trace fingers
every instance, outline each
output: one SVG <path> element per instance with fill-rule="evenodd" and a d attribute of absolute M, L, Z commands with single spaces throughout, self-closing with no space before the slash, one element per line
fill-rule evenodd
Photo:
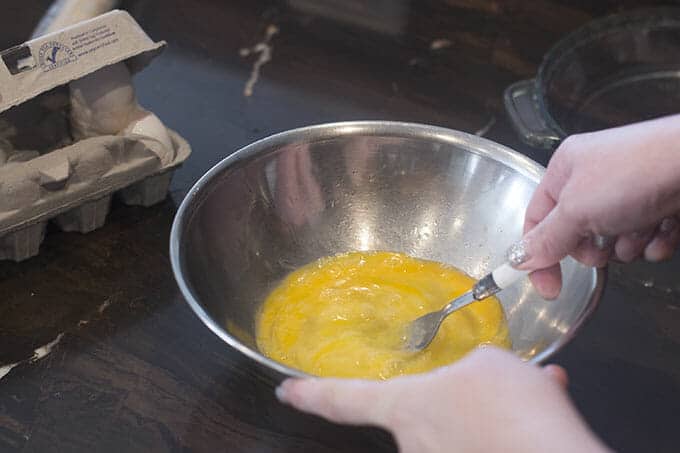
<path fill-rule="evenodd" d="M 680 243 L 680 224 L 676 218 L 665 218 L 661 223 L 656 234 L 650 243 L 644 248 L 644 256 L 646 260 L 654 262 L 662 261 L 671 258 Z"/>
<path fill-rule="evenodd" d="M 586 265 L 597 267 L 603 267 L 613 255 L 618 260 L 625 263 L 631 262 L 643 255 L 649 261 L 655 262 L 670 259 L 680 244 L 680 223 L 676 217 L 664 218 L 660 224 L 643 230 L 621 235 L 616 240 L 613 248 L 603 248 L 595 246 L 592 240 L 583 239 L 571 255 L 576 259 Z"/>
<path fill-rule="evenodd" d="M 526 211 L 525 216 L 524 233 L 526 233 L 532 229 L 545 218 L 556 205 L 556 201 L 551 195 L 546 183 L 542 182 L 537 188 L 532 196 Z"/>
<path fill-rule="evenodd" d="M 543 298 L 550 300 L 556 299 L 560 293 L 562 281 L 560 265 L 559 263 L 548 268 L 539 270 L 531 273 L 529 277 L 534 287 Z"/>
<path fill-rule="evenodd" d="M 617 238 L 614 245 L 602 247 L 595 244 L 593 237 L 582 239 L 576 248 L 571 254 L 575 259 L 586 265 L 596 267 L 604 267 L 612 256 L 620 261 L 628 263 L 643 255 L 647 261 L 655 262 L 670 259 L 680 244 L 680 223 L 676 217 L 664 218 L 658 227 L 651 227 L 644 230 L 622 235 Z"/>
<path fill-rule="evenodd" d="M 610 258 L 613 252 L 614 244 L 604 240 L 597 240 L 603 237 L 590 236 L 581 240 L 575 250 L 571 252 L 571 256 L 578 261 L 588 266 L 597 267 L 602 267 L 606 265 Z"/>
<path fill-rule="evenodd" d="M 384 426 L 395 398 L 390 383 L 362 380 L 314 378 L 312 379 L 287 379 L 276 390 L 276 395 L 279 400 L 301 411 L 321 416 L 332 422 L 347 424 Z"/>
<path fill-rule="evenodd" d="M 581 233 L 581 225 L 577 218 L 560 203 L 539 223 L 525 235 L 523 239 L 526 256 L 524 263 L 518 267 L 525 269 L 542 269 L 556 265 L 563 258 L 575 250 L 583 237 Z"/>
<path fill-rule="evenodd" d="M 532 196 L 525 215 L 524 234 L 531 230 L 546 217 L 555 206 L 556 202 L 550 194 L 546 184 L 541 182 Z M 554 299 L 558 296 L 561 289 L 561 273 L 559 263 L 549 268 L 538 270 L 531 273 L 529 277 L 534 287 L 542 297 L 549 300 Z"/>
<path fill-rule="evenodd" d="M 524 233 L 528 232 L 545 219 L 554 208 L 565 184 L 569 177 L 571 170 L 570 159 L 565 157 L 568 153 L 563 150 L 558 149 L 553 156 L 549 164 L 545 174 L 534 192 L 526 210 L 525 217 Z"/>
<path fill-rule="evenodd" d="M 581 239 L 575 249 L 569 253 L 573 258 L 588 266 L 599 267 L 604 267 L 613 256 L 620 261 L 628 263 L 643 255 L 646 260 L 654 262 L 670 259 L 680 244 L 680 223 L 676 217 L 664 218 L 659 227 L 653 227 L 620 236 L 616 239 L 614 244 L 596 244 L 597 238 L 593 236 Z M 551 288 L 553 284 L 546 284 Z M 528 255 L 536 252 L 527 252 Z"/>
<path fill-rule="evenodd" d="M 618 238 L 614 248 L 614 253 L 617 259 L 625 263 L 628 263 L 633 261 L 642 255 L 646 247 L 654 236 L 655 228 L 650 228 L 643 231 L 622 235 Z"/>
<path fill-rule="evenodd" d="M 565 369 L 558 365 L 551 364 L 543 367 L 543 372 L 545 373 L 552 379 L 557 383 L 565 390 L 568 386 L 568 381 L 569 383 L 568 375 Z"/>

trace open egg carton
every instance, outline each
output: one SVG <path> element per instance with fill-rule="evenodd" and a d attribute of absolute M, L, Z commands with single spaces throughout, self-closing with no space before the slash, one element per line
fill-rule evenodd
<path fill-rule="evenodd" d="M 113 195 L 118 195 L 125 204 L 149 206 L 162 201 L 166 196 L 174 170 L 186 160 L 191 151 L 189 144 L 174 131 L 163 129 L 165 141 L 144 133 L 144 128 L 128 128 L 118 133 L 73 138 L 72 98 L 69 94 L 69 83 L 90 75 L 103 68 L 122 63 L 131 74 L 142 68 L 163 48 L 164 42 L 154 43 L 127 13 L 115 11 L 23 44 L 3 52 L 0 67 L 0 260 L 22 261 L 38 254 L 48 222 L 53 222 L 63 231 L 90 232 L 104 225 Z"/>

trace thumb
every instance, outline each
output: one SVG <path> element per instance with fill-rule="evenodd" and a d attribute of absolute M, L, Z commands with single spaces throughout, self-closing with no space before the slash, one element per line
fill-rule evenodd
<path fill-rule="evenodd" d="M 391 384 L 376 381 L 320 378 L 310 378 L 306 379 L 288 379 L 276 388 L 276 396 L 282 402 L 302 411 L 320 416 L 330 421 L 344 424 L 384 426 L 396 395 Z"/>
<path fill-rule="evenodd" d="M 532 229 L 526 233 L 522 241 L 523 253 L 523 262 L 518 268 L 532 270 L 544 269 L 559 263 L 561 259 L 565 257 L 575 250 L 582 238 L 580 222 L 574 220 L 573 216 L 565 214 L 563 205 L 558 204 L 545 218 Z"/>

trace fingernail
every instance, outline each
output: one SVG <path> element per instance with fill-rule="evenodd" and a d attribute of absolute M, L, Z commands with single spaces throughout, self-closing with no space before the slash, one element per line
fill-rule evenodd
<path fill-rule="evenodd" d="M 278 386 L 276 387 L 275 391 L 275 395 L 278 400 L 283 403 L 286 403 L 287 401 L 289 382 L 290 381 L 286 380 Z"/>
<path fill-rule="evenodd" d="M 670 254 L 663 245 L 663 241 L 659 241 L 659 236 L 646 246 L 644 253 L 644 257 L 646 261 L 654 263 L 662 261 L 668 258 Z M 658 235 L 661 236 L 661 234 Z"/>
<path fill-rule="evenodd" d="M 560 288 L 555 288 L 549 285 L 546 286 L 545 282 L 539 280 L 537 287 L 538 292 L 542 295 L 544 299 L 549 300 L 556 300 L 560 293 Z"/>
<path fill-rule="evenodd" d="M 529 260 L 530 256 L 527 250 L 527 242 L 524 238 L 511 246 L 508 250 L 507 255 L 507 260 L 514 268 L 524 263 Z"/>

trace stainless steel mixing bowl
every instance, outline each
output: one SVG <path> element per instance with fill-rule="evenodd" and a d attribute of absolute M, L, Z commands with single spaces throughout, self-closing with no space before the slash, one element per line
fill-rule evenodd
<path fill-rule="evenodd" d="M 478 278 L 502 262 L 507 248 L 521 236 L 525 208 L 544 170 L 540 165 L 503 146 L 469 134 L 430 126 L 380 121 L 337 123 L 296 129 L 258 141 L 225 158 L 199 180 L 181 204 L 173 224 L 170 247 L 173 270 L 184 297 L 202 321 L 225 342 L 269 369 L 288 376 L 302 373 L 262 356 L 255 343 L 255 324 L 258 308 L 268 293 L 287 273 L 317 258 L 354 250 L 383 250 L 404 252 L 417 257 L 449 263 Z M 605 274 L 567 258 L 562 264 L 565 283 L 559 300 L 545 302 L 526 280 L 499 294 L 506 313 L 514 351 L 522 358 L 537 362 L 545 360 L 572 338 L 601 296 Z"/>

